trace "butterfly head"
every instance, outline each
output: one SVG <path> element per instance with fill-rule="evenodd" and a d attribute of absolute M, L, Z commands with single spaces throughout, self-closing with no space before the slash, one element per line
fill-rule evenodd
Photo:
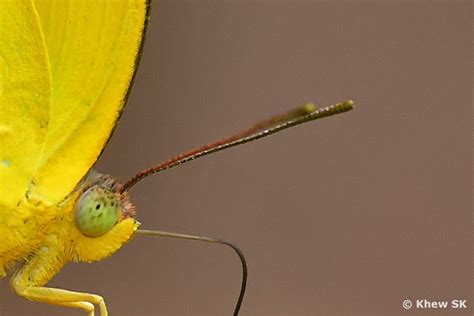
<path fill-rule="evenodd" d="M 95 261 L 100 260 L 112 254 L 131 238 L 139 224 L 135 219 L 135 206 L 130 202 L 128 192 L 122 192 L 122 185 L 112 177 L 92 171 L 79 186 L 79 194 L 74 204 L 73 215 L 73 230 L 76 235 L 73 253 L 76 261 Z"/>
<path fill-rule="evenodd" d="M 88 185 L 78 200 L 75 211 L 75 223 L 79 231 L 86 236 L 91 237 L 98 237 L 103 235 L 110 231 L 116 224 L 125 219 L 130 218 L 134 218 L 135 214 L 135 208 L 128 198 L 128 194 L 120 193 L 121 185 L 110 177 L 106 175 L 102 175 L 95 173 L 91 176 L 93 179 L 92 184 Z"/>

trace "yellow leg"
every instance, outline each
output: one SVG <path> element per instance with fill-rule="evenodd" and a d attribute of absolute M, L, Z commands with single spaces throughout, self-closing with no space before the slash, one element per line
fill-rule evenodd
<path fill-rule="evenodd" d="M 94 306 L 92 303 L 86 302 L 64 302 L 62 303 L 57 303 L 57 305 L 68 307 L 76 308 L 80 308 L 84 310 L 88 313 L 88 316 L 94 316 Z"/>
<path fill-rule="evenodd" d="M 23 279 L 24 275 L 20 272 L 13 277 L 11 281 L 11 286 L 16 293 L 20 296 L 22 296 L 30 300 L 68 307 L 84 309 L 88 314 L 88 316 L 94 316 L 95 304 L 99 305 L 101 316 L 107 316 L 108 312 L 104 300 L 101 296 L 93 294 L 77 292 L 54 288 L 29 286 L 25 286 Z"/>
<path fill-rule="evenodd" d="M 38 250 L 36 254 L 32 257 L 16 272 L 11 280 L 10 284 L 12 288 L 17 294 L 30 300 L 68 307 L 84 309 L 88 314 L 88 316 L 94 316 L 95 305 L 98 305 L 101 316 L 107 316 L 108 314 L 105 302 L 101 296 L 93 294 L 70 291 L 62 289 L 45 287 L 46 282 L 59 271 L 66 262 L 62 257 L 62 253 L 58 252 L 54 247 L 50 247 L 47 245 Z"/>
<path fill-rule="evenodd" d="M 104 300 L 101 296 L 93 294 L 77 292 L 54 288 L 42 287 L 17 287 L 14 281 L 12 285 L 17 294 L 30 300 L 69 307 L 81 308 L 88 312 L 89 316 L 94 316 L 94 303 L 99 306 L 101 316 L 107 316 L 108 314 Z"/>

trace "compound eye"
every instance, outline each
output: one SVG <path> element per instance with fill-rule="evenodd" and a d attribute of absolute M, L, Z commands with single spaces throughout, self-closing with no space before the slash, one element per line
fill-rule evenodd
<path fill-rule="evenodd" d="M 83 193 L 77 204 L 75 214 L 75 222 L 78 229 L 85 235 L 91 237 L 98 237 L 105 234 L 113 228 L 120 218 L 121 212 L 120 204 L 114 193 L 102 187 L 92 187 Z"/>

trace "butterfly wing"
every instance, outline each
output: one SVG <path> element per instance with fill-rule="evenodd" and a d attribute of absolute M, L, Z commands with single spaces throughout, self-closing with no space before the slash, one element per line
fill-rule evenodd
<path fill-rule="evenodd" d="M 34 9 L 28 1 L 9 2 L 1 1 L 0 6 L 0 32 L 1 36 L 0 45 L 0 215 L 5 211 L 13 209 L 26 191 L 37 168 L 47 135 L 49 119 L 49 107 L 51 88 L 47 57 L 37 17 Z"/>
<path fill-rule="evenodd" d="M 0 130 L 11 130 L 7 143 L 13 145 L 1 149 L 0 157 L 8 162 L 10 170 L 6 175 L 2 174 L 0 196 L 3 204 L 4 195 L 9 194 L 9 206 L 27 193 L 28 197 L 50 204 L 57 203 L 70 193 L 98 158 L 108 139 L 124 106 L 135 71 L 147 15 L 147 0 L 124 0 L 118 1 L 74 0 L 38 1 L 24 1 L 24 6 L 34 13 L 38 23 L 25 32 L 36 34 L 37 46 L 30 45 L 23 49 L 47 56 L 47 71 L 43 71 L 41 78 L 34 78 L 35 87 L 24 92 L 21 87 L 17 89 L 18 97 L 28 103 L 35 99 L 33 94 L 43 95 L 42 103 L 35 102 L 31 107 L 36 110 L 25 109 L 12 97 L 1 107 L 12 108 L 13 114 L 1 115 Z M 11 196 L 3 182 L 15 182 L 21 173 L 23 179 L 20 185 L 23 189 Z M 20 134 L 28 148 L 21 151 L 11 149 L 21 141 L 15 136 Z M 45 64 L 35 65 L 36 61 L 26 62 L 24 67 L 44 68 Z M 22 13 L 17 13 L 26 24 L 35 21 Z M 14 63 L 23 57 L 14 55 L 9 62 Z M 4 79 L 2 74 L 0 79 L 10 85 L 10 78 Z M 18 74 L 21 80 L 26 81 L 29 77 Z M 22 86 L 26 86 L 30 82 L 23 82 Z M 16 43 L 22 39 L 13 39 Z M 33 144 L 32 138 L 37 141 Z"/>

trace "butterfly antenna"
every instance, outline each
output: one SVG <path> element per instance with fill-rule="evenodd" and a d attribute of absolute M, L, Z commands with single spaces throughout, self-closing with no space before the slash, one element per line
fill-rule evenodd
<path fill-rule="evenodd" d="M 163 162 L 151 168 L 142 171 L 138 173 L 124 184 L 120 193 L 127 191 L 141 180 L 148 176 L 177 166 L 201 157 L 232 147 L 259 139 L 300 124 L 322 118 L 353 110 L 353 101 L 349 100 L 344 102 L 318 109 L 312 104 L 308 104 L 294 109 L 288 112 L 274 116 L 268 119 L 261 121 L 249 128 L 233 135 L 194 149 Z"/>
<path fill-rule="evenodd" d="M 135 233 L 140 235 L 160 237 L 168 237 L 200 241 L 212 243 L 217 243 L 225 245 L 233 249 L 237 254 L 241 262 L 242 268 L 242 278 L 240 291 L 239 295 L 233 314 L 234 316 L 238 316 L 244 297 L 246 288 L 248 272 L 246 260 L 244 255 L 242 251 L 234 244 L 229 242 L 207 237 L 189 235 L 170 232 L 150 230 L 137 230 Z"/>

